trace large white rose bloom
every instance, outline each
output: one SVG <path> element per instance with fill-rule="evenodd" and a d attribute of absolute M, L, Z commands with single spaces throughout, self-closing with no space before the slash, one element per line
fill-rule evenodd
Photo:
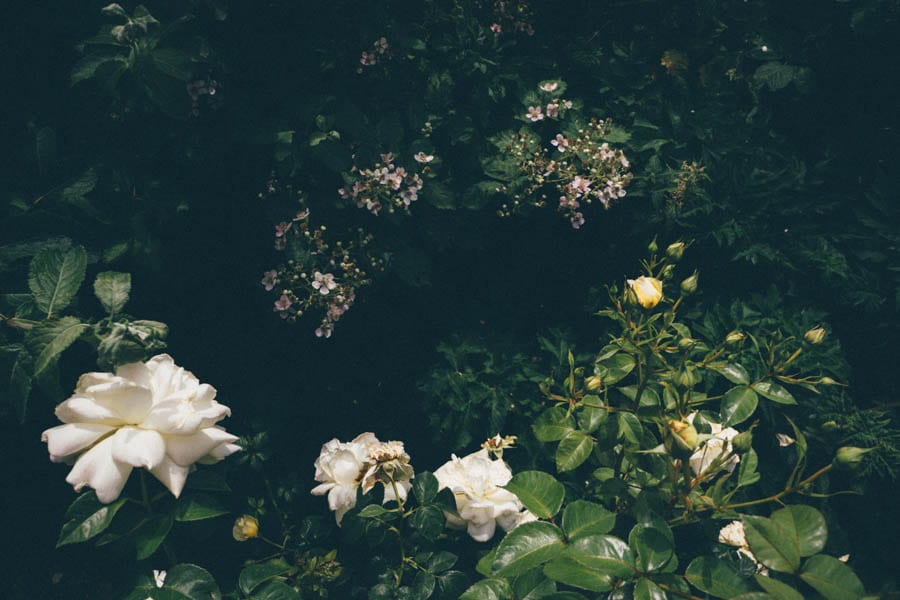
<path fill-rule="evenodd" d="M 500 487 L 511 480 L 512 472 L 503 460 L 492 460 L 486 448 L 462 458 L 452 455 L 451 460 L 436 470 L 434 474 L 442 488 L 448 488 L 453 492 L 459 517 L 445 512 L 448 524 L 452 527 L 466 528 L 469 535 L 477 541 L 487 541 L 493 538 L 497 524 L 506 531 L 510 531 L 520 523 L 536 519 L 528 511 L 524 511 L 523 506 L 514 493 Z"/>
<path fill-rule="evenodd" d="M 239 439 L 215 424 L 232 413 L 229 408 L 215 401 L 216 389 L 207 384 L 201 384 L 193 374 L 176 365 L 168 354 L 160 354 L 143 363 L 133 363 L 119 366 L 115 374 L 95 372 L 82 375 L 72 396 L 57 406 L 55 414 L 65 424 L 43 431 L 42 440 L 47 443 L 51 461 L 75 463 L 66 480 L 78 491 L 87 486 L 93 488 L 100 502 L 109 503 L 118 498 L 133 468 L 145 467 L 176 496 L 180 495 L 193 463 L 216 463 L 241 448 L 233 443 Z"/>
<path fill-rule="evenodd" d="M 350 442 L 341 442 L 335 438 L 323 444 L 319 457 L 315 461 L 315 481 L 323 482 L 310 492 L 314 495 L 328 495 L 329 508 L 335 511 L 336 520 L 339 525 L 344 514 L 356 505 L 356 490 L 369 466 L 369 450 L 381 444 L 372 432 L 367 432 L 359 435 Z"/>

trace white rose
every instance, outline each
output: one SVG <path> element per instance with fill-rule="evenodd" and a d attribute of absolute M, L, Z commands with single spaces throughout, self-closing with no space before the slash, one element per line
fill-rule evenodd
<path fill-rule="evenodd" d="M 510 531 L 520 523 L 531 519 L 516 496 L 511 492 L 500 487 L 510 481 L 512 473 L 508 466 L 501 460 L 491 460 L 488 450 L 483 449 L 462 458 L 453 455 L 450 461 L 446 463 L 434 472 L 441 488 L 449 488 L 454 494 L 459 517 L 445 512 L 449 526 L 460 528 L 465 527 L 470 536 L 477 541 L 488 541 L 493 537 L 497 524 L 506 531 Z"/>
<path fill-rule="evenodd" d="M 643 308 L 650 309 L 656 306 L 662 298 L 662 281 L 652 277 L 641 276 L 634 280 L 628 279 L 627 283 L 635 295 L 638 302 Z"/>
<path fill-rule="evenodd" d="M 239 439 L 215 424 L 231 414 L 229 408 L 215 401 L 216 390 L 208 384 L 201 384 L 193 374 L 176 365 L 169 355 L 161 354 L 143 363 L 133 363 L 119 366 L 116 373 L 88 373 L 80 376 L 74 395 L 56 407 L 55 415 L 65 424 L 44 431 L 42 437 L 54 462 L 75 462 L 66 480 L 78 491 L 87 486 L 93 488 L 101 502 L 108 503 L 118 498 L 133 468 L 145 467 L 178 498 L 193 464 L 217 462 L 241 448 L 233 443 Z"/>
<path fill-rule="evenodd" d="M 315 462 L 315 481 L 323 482 L 310 492 L 314 495 L 328 495 L 329 507 L 334 510 L 337 523 L 341 522 L 343 515 L 356 504 L 356 490 L 369 467 L 369 450 L 381 444 L 371 431 L 359 435 L 350 442 L 341 442 L 335 438 L 323 445 L 319 456 Z"/>
<path fill-rule="evenodd" d="M 740 460 L 739 456 L 733 453 L 731 440 L 740 433 L 731 427 L 723 429 L 720 424 L 710 423 L 711 435 L 699 449 L 690 456 L 689 463 L 691 468 L 697 476 L 706 472 L 716 459 L 722 459 L 720 466 L 729 472 L 733 471 Z"/>

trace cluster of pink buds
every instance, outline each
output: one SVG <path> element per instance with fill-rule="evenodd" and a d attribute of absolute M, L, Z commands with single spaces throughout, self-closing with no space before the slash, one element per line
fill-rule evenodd
<path fill-rule="evenodd" d="M 402 166 L 395 165 L 393 153 L 381 154 L 381 160 L 371 169 L 358 169 L 355 165 L 351 170 L 351 174 L 346 178 L 348 183 L 337 191 L 342 199 L 354 201 L 359 208 L 364 208 L 377 216 L 383 209 L 390 213 L 399 210 L 408 212 L 411 203 L 418 199 L 418 194 L 423 186 L 422 177 L 417 173 L 412 173 Z M 416 163 L 423 165 L 431 161 L 434 157 L 420 152 L 414 158 Z"/>
<path fill-rule="evenodd" d="M 383 60 L 388 53 L 390 47 L 386 37 L 379 37 L 372 45 L 370 49 L 362 51 L 359 61 L 359 65 L 356 70 L 357 74 L 361 74 L 365 68 L 378 64 L 379 60 Z"/>

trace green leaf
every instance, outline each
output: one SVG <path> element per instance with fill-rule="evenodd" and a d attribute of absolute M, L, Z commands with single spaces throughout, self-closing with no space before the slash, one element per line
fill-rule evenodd
<path fill-rule="evenodd" d="M 449 571 L 444 574 L 436 576 L 437 583 L 438 597 L 449 600 L 458 598 L 469 585 L 469 579 L 465 574 L 459 571 Z"/>
<path fill-rule="evenodd" d="M 93 538 L 103 532 L 111 523 L 115 515 L 124 504 L 126 500 L 121 498 L 110 504 L 102 504 L 97 498 L 95 493 L 92 491 L 81 494 L 69 507 L 66 512 L 67 521 L 62 527 L 56 544 L 57 548 L 69 544 L 83 542 Z"/>
<path fill-rule="evenodd" d="M 450 552 L 445 551 L 441 551 L 434 554 L 428 561 L 426 568 L 430 573 L 441 573 L 449 570 L 458 562 L 458 556 Z"/>
<path fill-rule="evenodd" d="M 601 573 L 570 558 L 565 553 L 559 557 L 547 563 L 543 569 L 543 573 L 549 578 L 562 584 L 587 590 L 598 592 L 608 591 L 612 589 L 614 578 L 608 575 Z"/>
<path fill-rule="evenodd" d="M 578 427 L 586 433 L 592 433 L 604 422 L 609 419 L 609 410 L 597 407 L 603 403 L 598 396 L 586 395 L 583 399 L 584 402 L 589 403 L 596 406 L 581 406 L 577 413 Z"/>
<path fill-rule="evenodd" d="M 858 600 L 864 596 L 865 590 L 862 583 L 850 567 L 830 556 L 824 555 L 816 555 L 806 561 L 800 574 L 801 579 L 816 590 L 827 600 Z"/>
<path fill-rule="evenodd" d="M 498 546 L 491 569 L 493 575 L 511 578 L 531 570 L 553 558 L 564 550 L 564 537 L 562 531 L 553 524 L 537 521 L 523 523 L 514 529 L 503 538 Z"/>
<path fill-rule="evenodd" d="M 207 469 L 199 469 L 190 474 L 185 487 L 187 490 L 222 492 L 230 492 L 231 489 L 224 477 L 221 473 L 213 469 L 205 468 Z"/>
<path fill-rule="evenodd" d="M 618 415 L 619 435 L 625 442 L 625 445 L 631 447 L 637 447 L 641 445 L 643 434 L 643 427 L 635 413 L 620 412 Z"/>
<path fill-rule="evenodd" d="M 667 565 L 674 555 L 674 545 L 666 534 L 652 527 L 647 527 L 638 524 L 632 530 L 629 536 L 629 544 L 637 554 L 636 562 L 638 569 L 646 573 L 660 570 Z"/>
<path fill-rule="evenodd" d="M 746 369 L 739 363 L 718 363 L 714 364 L 711 364 L 710 367 L 731 382 L 740 385 L 749 385 L 750 383 L 749 375 Z"/>
<path fill-rule="evenodd" d="M 221 600 L 221 593 L 211 574 L 201 567 L 192 564 L 182 563 L 168 569 L 163 590 L 170 590 L 179 594 L 173 597 L 186 600 Z M 155 590 L 152 588 L 147 590 L 148 594 Z"/>
<path fill-rule="evenodd" d="M 367 519 L 380 517 L 389 511 L 380 504 L 375 503 L 367 505 L 360 510 L 357 515 L 358 517 Z"/>
<path fill-rule="evenodd" d="M 113 316 L 120 312 L 128 301 L 131 288 L 131 277 L 130 273 L 124 273 L 109 271 L 98 273 L 94 283 L 94 291 L 96 296 L 100 301 L 107 313 Z"/>
<path fill-rule="evenodd" d="M 413 482 L 413 492 L 419 504 L 424 505 L 433 501 L 439 490 L 439 483 L 432 473 L 424 470 L 423 472 L 417 473 Z"/>
<path fill-rule="evenodd" d="M 663 589 L 647 578 L 640 578 L 635 585 L 633 593 L 634 600 L 668 600 L 668 597 Z"/>
<path fill-rule="evenodd" d="M 108 64 L 120 68 L 127 67 L 128 63 L 126 57 L 118 55 L 108 54 L 90 54 L 83 57 L 73 66 L 70 78 L 70 84 L 73 86 L 82 81 L 93 78 L 101 68 Z"/>
<path fill-rule="evenodd" d="M 575 430 L 569 432 L 563 437 L 558 446 L 556 452 L 556 465 L 559 472 L 564 472 L 573 470 L 582 464 L 589 457 L 594 445 L 593 439 L 587 434 L 580 430 Z"/>
<path fill-rule="evenodd" d="M 755 450 L 751 449 L 743 455 L 739 464 L 738 473 L 738 487 L 745 487 L 753 484 L 757 482 L 761 479 L 761 474 L 757 471 L 758 463 L 758 456 Z"/>
<path fill-rule="evenodd" d="M 551 442 L 561 440 L 566 434 L 575 429 L 575 420 L 567 411 L 565 407 L 558 405 L 546 410 L 539 415 L 532 426 L 533 431 L 537 439 L 542 442 Z"/>
<path fill-rule="evenodd" d="M 20 424 L 24 424 L 27 415 L 28 401 L 32 386 L 32 374 L 33 362 L 30 355 L 25 349 L 18 352 L 10 373 L 9 392 L 9 401 L 12 405 L 17 416 Z"/>
<path fill-rule="evenodd" d="M 796 401 L 789 391 L 782 386 L 771 381 L 764 381 L 753 384 L 751 387 L 762 396 L 776 403 L 790 405 L 797 405 Z"/>
<path fill-rule="evenodd" d="M 792 587 L 778 580 L 758 574 L 753 575 L 757 583 L 771 596 L 778 600 L 804 600 L 802 594 Z"/>
<path fill-rule="evenodd" d="M 76 294 L 84 278 L 87 264 L 87 256 L 84 248 L 79 245 L 66 251 L 56 248 L 47 248 L 38 253 L 30 262 L 28 282 L 37 307 L 48 316 L 61 311 L 69 305 Z"/>
<path fill-rule="evenodd" d="M 282 558 L 278 558 L 260 564 L 252 563 L 243 568 L 240 574 L 238 584 L 242 593 L 250 596 L 254 589 L 266 582 L 278 577 L 289 575 L 296 571 L 296 567 L 289 564 Z"/>
<path fill-rule="evenodd" d="M 758 396 L 753 390 L 745 386 L 737 386 L 726 392 L 720 406 L 720 414 L 722 425 L 727 427 L 736 425 L 746 420 L 752 416 L 756 409 L 758 404 Z"/>
<path fill-rule="evenodd" d="M 432 505 L 420 507 L 414 512 L 411 523 L 414 528 L 427 540 L 434 540 L 440 535 L 444 528 L 445 518 L 442 510 L 438 506 Z"/>
<path fill-rule="evenodd" d="M 792 532 L 773 520 L 758 516 L 750 515 L 744 515 L 742 519 L 748 544 L 757 560 L 771 569 L 782 572 L 795 573 L 800 564 L 800 557 L 798 549 L 799 543 L 796 536 L 796 532 Z"/>
<path fill-rule="evenodd" d="M 622 578 L 632 577 L 635 570 L 635 558 L 632 549 L 622 540 L 616 537 L 607 535 L 594 535 L 582 537 L 571 543 L 566 549 L 563 555 L 603 575 Z"/>
<path fill-rule="evenodd" d="M 40 322 L 31 330 L 26 341 L 32 352 L 37 354 L 34 367 L 34 376 L 38 376 L 55 363 L 61 353 L 73 343 L 88 329 L 89 325 L 82 323 L 75 317 L 68 316 L 57 320 L 51 320 Z"/>
<path fill-rule="evenodd" d="M 183 496 L 177 500 L 175 511 L 175 519 L 180 522 L 186 522 L 202 520 L 218 517 L 229 513 L 222 503 L 213 497 L 206 494 L 198 493 Z"/>
<path fill-rule="evenodd" d="M 537 600 L 545 598 L 549 595 L 555 593 L 557 588 L 556 584 L 545 576 L 541 570 L 534 569 L 515 578 L 512 585 L 514 596 L 517 600 Z"/>
<path fill-rule="evenodd" d="M 459 598 L 459 600 L 511 600 L 513 597 L 511 588 L 509 584 L 505 579 L 495 578 L 489 578 L 477 582 L 466 590 Z"/>
<path fill-rule="evenodd" d="M 584 500 L 576 500 L 568 504 L 563 513 L 562 526 L 569 540 L 573 541 L 589 535 L 605 534 L 612 530 L 615 524 L 616 514 L 598 504 Z"/>
<path fill-rule="evenodd" d="M 427 600 L 435 590 L 436 580 L 435 576 L 430 573 L 419 571 L 416 575 L 413 582 L 410 586 L 403 586 L 399 588 L 397 598 L 399 600 Z"/>
<path fill-rule="evenodd" d="M 252 596 L 253 600 L 302 600 L 301 594 L 289 585 L 281 581 L 269 581 Z"/>
<path fill-rule="evenodd" d="M 610 386 L 626 377 L 636 366 L 635 360 L 631 355 L 621 352 L 595 364 L 595 374 L 601 378 L 605 386 Z"/>
<path fill-rule="evenodd" d="M 151 556 L 163 542 L 171 529 L 174 521 L 171 514 L 166 514 L 162 515 L 154 515 L 142 521 L 135 530 L 134 534 L 136 549 L 136 556 L 137 560 L 143 560 Z"/>
<path fill-rule="evenodd" d="M 768 62 L 759 66 L 753 74 L 753 80 L 759 87 L 766 86 L 771 91 L 777 91 L 786 87 L 793 81 L 804 78 L 807 74 L 805 69 L 799 67 L 778 62 Z"/>
<path fill-rule="evenodd" d="M 526 508 L 539 518 L 548 519 L 555 515 L 560 510 L 565 494 L 565 489 L 563 485 L 549 474 L 539 471 L 525 471 L 516 474 L 504 487 L 516 495 Z"/>
<path fill-rule="evenodd" d="M 685 577 L 693 586 L 702 591 L 719 598 L 728 598 L 753 591 L 751 585 L 732 567 L 728 563 L 711 556 L 699 556 L 690 563 L 685 572 Z"/>
<path fill-rule="evenodd" d="M 799 542 L 797 549 L 801 557 L 811 556 L 820 552 L 824 549 L 828 534 L 827 524 L 823 515 L 813 507 L 805 505 L 790 505 L 771 513 L 771 520 L 779 524 L 786 530 L 791 532 L 791 537 Z"/>

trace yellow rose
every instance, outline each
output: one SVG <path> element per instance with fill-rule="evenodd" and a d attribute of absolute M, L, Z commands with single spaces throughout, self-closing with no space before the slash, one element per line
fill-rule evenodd
<path fill-rule="evenodd" d="M 662 282 L 656 278 L 641 276 L 634 280 L 626 280 L 629 286 L 635 295 L 638 302 L 644 309 L 651 309 L 659 303 L 662 298 Z"/>
<path fill-rule="evenodd" d="M 232 533 L 235 540 L 241 542 L 258 537 L 259 531 L 259 523 L 257 519 L 249 515 L 243 515 L 236 520 L 234 524 Z"/>

